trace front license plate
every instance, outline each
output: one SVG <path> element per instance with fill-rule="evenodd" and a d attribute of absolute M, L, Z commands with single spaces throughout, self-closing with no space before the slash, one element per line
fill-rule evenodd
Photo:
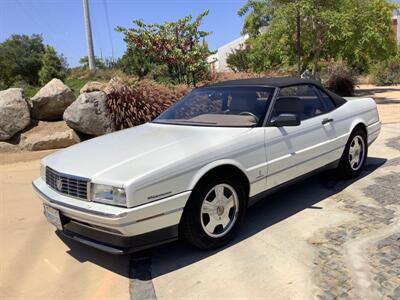
<path fill-rule="evenodd" d="M 57 229 L 62 230 L 62 224 L 61 222 L 59 210 L 56 209 L 46 205 L 44 205 L 44 213 L 49 223 L 50 223 L 57 227 Z"/>

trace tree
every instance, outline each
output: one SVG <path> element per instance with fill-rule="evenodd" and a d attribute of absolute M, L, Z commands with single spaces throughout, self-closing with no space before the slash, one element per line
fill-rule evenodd
<path fill-rule="evenodd" d="M 85 57 L 80 58 L 79 62 L 82 68 L 85 69 L 89 69 L 89 65 L 88 56 L 83 56 Z M 106 67 L 105 62 L 100 58 L 95 56 L 95 60 L 96 68 L 101 69 L 105 69 Z"/>
<path fill-rule="evenodd" d="M 210 33 L 199 30 L 202 20 L 208 13 L 208 10 L 200 14 L 192 23 L 192 17 L 188 16 L 175 22 L 167 22 L 163 24 L 146 24 L 141 20 L 132 21 L 136 27 L 128 29 L 119 26 L 116 30 L 124 34 L 124 40 L 128 44 L 128 48 L 140 50 L 144 55 L 157 64 L 166 65 L 167 67 L 169 76 L 173 82 L 179 83 L 194 84 L 203 78 L 208 71 L 207 57 L 210 53 L 206 44 L 202 40 Z"/>
<path fill-rule="evenodd" d="M 118 62 L 118 67 L 125 73 L 129 75 L 135 75 L 139 77 L 139 79 L 143 79 L 150 71 L 154 63 L 151 58 L 144 54 L 143 50 L 133 46 L 128 46 L 127 50 Z"/>
<path fill-rule="evenodd" d="M 376 64 L 387 60 L 396 55 L 397 44 L 395 35 L 391 28 L 393 12 L 397 5 L 384 0 L 368 0 L 360 1 L 352 0 L 350 1 L 343 1 L 343 9 L 346 13 L 342 14 L 336 28 L 335 35 L 328 33 L 328 38 L 329 42 L 326 46 L 325 51 L 333 57 L 337 57 L 345 60 L 353 67 L 362 72 L 368 71 L 370 67 Z"/>
<path fill-rule="evenodd" d="M 244 72 L 250 70 L 249 51 L 250 51 L 248 47 L 240 47 L 242 48 L 235 49 L 228 55 L 227 60 L 226 60 L 229 67 L 230 68 L 235 72 Z"/>
<path fill-rule="evenodd" d="M 0 44 L 0 81 L 4 86 L 8 87 L 18 81 L 22 81 L 35 86 L 38 82 L 38 73 L 42 66 L 42 57 L 45 51 L 45 47 L 43 43 L 43 39 L 41 35 L 35 34 L 31 36 L 23 35 L 11 35 L 10 37 Z"/>
<path fill-rule="evenodd" d="M 390 26 L 392 11 L 396 6 L 384 0 L 297 0 L 293 1 L 285 0 L 249 0 L 239 13 L 246 16 L 244 30 L 252 35 L 249 43 L 252 50 L 250 56 L 253 62 L 262 61 L 264 66 L 279 65 L 294 65 L 296 61 L 300 67 L 300 57 L 301 65 L 299 71 L 311 66 L 314 74 L 317 72 L 320 60 L 335 59 L 342 59 L 362 71 L 366 71 L 369 64 L 386 58 L 394 53 L 396 48 L 394 36 L 391 32 Z M 270 20 L 267 32 L 263 33 L 258 32 L 260 27 L 266 19 Z M 263 51 L 260 45 L 265 46 Z"/>
<path fill-rule="evenodd" d="M 62 55 L 58 55 L 54 48 L 51 46 L 45 46 L 45 52 L 42 57 L 42 66 L 38 74 L 39 76 L 39 82 L 43 85 L 50 81 L 51 79 L 56 78 L 63 80 L 66 75 L 66 60 Z"/>
<path fill-rule="evenodd" d="M 248 34 L 253 36 L 259 34 L 261 28 L 269 26 L 271 22 L 273 10 L 272 4 L 273 4 L 271 0 L 250 0 L 238 11 L 238 15 L 245 18 L 242 34 Z"/>

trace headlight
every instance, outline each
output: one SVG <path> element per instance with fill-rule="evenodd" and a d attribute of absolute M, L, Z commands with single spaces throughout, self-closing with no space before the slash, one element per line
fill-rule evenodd
<path fill-rule="evenodd" d="M 106 185 L 98 184 L 92 184 L 91 187 L 91 200 L 95 202 L 99 202 L 101 203 L 127 207 L 125 190 L 122 188 L 118 188 Z"/>
<path fill-rule="evenodd" d="M 41 177 L 43 181 L 46 181 L 46 166 L 42 164 L 41 163 L 40 169 L 41 173 Z"/>

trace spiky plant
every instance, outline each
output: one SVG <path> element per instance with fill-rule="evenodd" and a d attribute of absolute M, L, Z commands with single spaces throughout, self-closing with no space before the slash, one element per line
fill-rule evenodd
<path fill-rule="evenodd" d="M 139 125 L 151 121 L 191 90 L 190 88 L 182 85 L 170 87 L 161 85 L 151 80 L 144 80 L 131 83 L 122 82 L 115 80 L 113 84 L 107 89 L 107 103 L 111 117 L 118 129 L 123 129 Z"/>

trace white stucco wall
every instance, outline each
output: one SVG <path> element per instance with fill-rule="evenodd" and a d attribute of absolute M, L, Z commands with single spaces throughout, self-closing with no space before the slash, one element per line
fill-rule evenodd
<path fill-rule="evenodd" d="M 228 72 L 232 71 L 228 66 L 226 60 L 228 56 L 233 50 L 238 49 L 244 46 L 245 42 L 248 38 L 248 34 L 240 37 L 225 45 L 217 49 L 216 53 L 208 57 L 208 61 L 210 64 L 212 70 L 218 72 Z"/>
<path fill-rule="evenodd" d="M 400 45 L 400 8 L 399 10 L 398 8 L 396 17 L 397 21 L 397 40 Z"/>

